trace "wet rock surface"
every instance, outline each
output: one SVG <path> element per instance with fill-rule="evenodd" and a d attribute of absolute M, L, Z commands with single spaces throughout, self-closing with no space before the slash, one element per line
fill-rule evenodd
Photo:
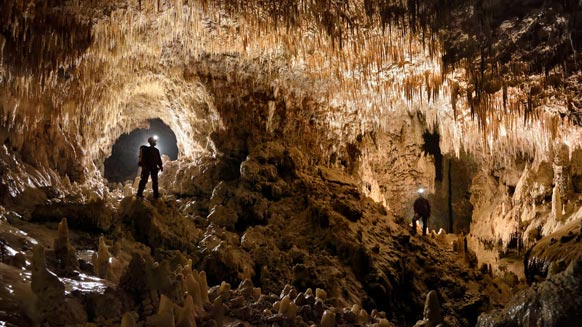
<path fill-rule="evenodd" d="M 579 309 L 582 304 L 582 299 L 579 295 L 582 290 L 582 261 L 572 261 L 565 271 L 551 276 L 545 281 L 535 284 L 530 288 L 514 296 L 504 309 L 480 315 L 477 326 L 481 327 L 488 326 L 577 326 L 582 318 L 582 313 Z"/>
<path fill-rule="evenodd" d="M 545 278 L 562 271 L 572 262 L 582 260 L 582 244 L 579 240 L 580 233 L 579 222 L 574 221 L 555 232 L 541 239 L 533 246 L 527 252 L 524 259 L 525 273 L 528 283 L 542 280 Z"/>

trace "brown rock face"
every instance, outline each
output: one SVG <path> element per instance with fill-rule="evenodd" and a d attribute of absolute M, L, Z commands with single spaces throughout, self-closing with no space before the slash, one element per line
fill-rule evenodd
<path fill-rule="evenodd" d="M 580 312 L 577 308 L 580 304 L 580 298 L 578 295 L 580 291 L 582 276 L 582 263 L 579 261 L 573 261 L 564 272 L 549 277 L 547 281 L 542 282 L 535 286 L 516 295 L 508 304 L 505 309 L 496 311 L 480 316 L 477 326 L 506 326 L 510 325 L 525 326 L 541 325 L 556 326 L 575 326 L 582 317 Z"/>

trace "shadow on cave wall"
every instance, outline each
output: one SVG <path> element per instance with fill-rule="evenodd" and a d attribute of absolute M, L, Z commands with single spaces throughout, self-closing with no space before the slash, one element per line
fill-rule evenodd
<path fill-rule="evenodd" d="M 472 217 L 473 207 L 470 201 L 470 191 L 472 180 L 477 171 L 477 166 L 470 157 L 466 153 L 462 152 L 459 158 L 449 155 L 442 155 L 440 148 L 440 135 L 436 132 L 431 133 L 427 131 L 423 135 L 424 140 L 423 151 L 428 154 L 434 156 L 435 172 L 435 187 L 434 194 L 429 194 L 429 198 L 432 208 L 432 214 L 429 223 L 429 228 L 437 230 L 442 228 L 449 232 L 459 233 L 461 232 L 468 233 L 470 226 Z"/>

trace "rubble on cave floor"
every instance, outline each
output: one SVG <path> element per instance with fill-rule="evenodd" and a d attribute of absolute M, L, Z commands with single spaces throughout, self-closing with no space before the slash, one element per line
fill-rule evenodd
<path fill-rule="evenodd" d="M 18 309 L 6 317 L 9 323 L 28 325 L 46 314 L 46 309 L 39 310 L 33 303 L 38 287 L 30 289 L 30 271 L 40 271 L 47 281 L 42 292 L 59 296 L 51 300 L 65 306 L 59 311 L 59 317 L 66 317 L 68 323 L 81 323 L 88 320 L 104 326 L 118 324 L 122 319 L 131 320 L 125 310 L 134 312 L 137 321 L 145 321 L 147 326 L 165 326 L 168 312 L 164 313 L 162 301 L 170 302 L 174 324 L 188 319 L 183 311 L 190 306 L 188 297 L 184 298 L 186 294 L 201 294 L 195 290 L 188 272 L 193 261 L 176 252 L 170 261 L 155 262 L 147 248 L 135 245 L 131 259 L 124 263 L 123 273 L 119 276 L 105 275 L 106 280 L 93 276 L 97 265 L 81 261 L 79 275 L 64 277 L 65 272 L 59 269 L 54 251 L 48 245 L 46 251 L 32 253 L 31 248 L 18 253 L 24 253 L 27 259 L 24 269 L 3 265 L 2 274 L 16 290 L 2 298 L 4 306 Z M 255 326 L 269 326 L 276 324 L 283 326 L 307 326 L 313 323 L 324 325 L 332 314 L 337 325 L 363 325 L 392 326 L 389 313 L 363 309 L 361 304 L 338 305 L 337 289 L 329 288 L 325 291 L 287 285 L 275 291 L 275 286 L 270 287 L 270 291 L 255 287 L 250 280 L 244 280 L 235 287 L 224 281 L 208 290 L 208 303 L 194 307 L 189 314 L 202 326 L 220 325 L 233 326 L 242 322 Z M 109 242 L 107 251 L 112 258 L 106 258 L 106 262 L 123 257 L 122 253 L 127 250 L 126 245 L 118 246 Z M 406 234 L 402 240 L 418 247 L 438 247 L 433 239 L 411 239 Z M 44 261 L 48 271 L 35 266 L 34 255 L 42 257 L 38 261 Z M 55 322 L 56 317 L 48 315 L 50 321 Z M 61 271 L 57 280 L 53 272 Z M 115 284 L 107 279 L 118 279 Z M 14 280 L 15 275 L 24 277 Z M 300 250 L 295 246 L 291 252 Z M 191 300 L 196 304 L 201 300 Z M 116 258 L 110 252 L 116 252 Z M 26 311 L 26 305 L 32 307 Z M 196 277 L 200 285 L 200 277 Z M 442 289 L 437 292 L 443 294 Z M 435 248 L 430 251 L 439 251 Z M 445 307 L 444 312 L 449 312 Z"/>
<path fill-rule="evenodd" d="M 407 226 L 395 222 L 383 207 L 361 194 L 352 178 L 338 169 L 317 166 L 307 169 L 300 154 L 276 144 L 266 144 L 252 152 L 240 165 L 240 178 L 228 181 L 216 180 L 217 173 L 198 177 L 198 185 L 211 185 L 196 196 L 168 195 L 157 201 L 114 196 L 104 199 L 111 227 L 104 231 L 86 229 L 79 225 L 38 221 L 33 215 L 28 221 L 7 210 L 12 218 L 1 220 L 3 230 L 11 229 L 9 243 L 15 245 L 10 260 L 15 263 L 17 254 L 24 263 L 9 271 L 34 272 L 48 282 L 46 290 L 37 285 L 25 294 L 49 292 L 62 307 L 58 317 L 79 323 L 92 322 L 104 326 L 119 324 L 122 320 L 128 325 L 165 326 L 169 324 L 210 326 L 243 324 L 256 326 L 363 325 L 411 325 L 422 318 L 426 295 L 433 290 L 438 298 L 444 323 L 450 326 L 469 326 L 475 323 L 480 313 L 503 304 L 516 286 L 477 268 L 475 258 L 462 237 L 450 244 L 451 235 L 411 236 Z M 34 322 L 54 320 L 51 308 L 36 305 L 27 310 L 20 310 L 18 318 Z M 64 206 L 54 210 L 71 214 Z M 208 292 L 202 291 L 204 282 L 210 285 Z M 28 279 L 20 279 L 20 285 L 30 284 Z M 70 256 L 74 249 L 77 266 Z"/>

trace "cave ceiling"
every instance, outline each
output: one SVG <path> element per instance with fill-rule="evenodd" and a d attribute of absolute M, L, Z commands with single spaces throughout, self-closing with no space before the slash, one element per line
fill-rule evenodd
<path fill-rule="evenodd" d="M 248 82 L 251 76 L 276 97 L 305 111 L 297 117 L 316 117 L 329 138 L 347 142 L 361 134 L 390 129 L 395 115 L 420 113 L 425 119 L 428 129 L 439 129 L 442 152 L 451 153 L 463 151 L 485 154 L 548 156 L 557 142 L 575 148 L 580 146 L 580 49 L 582 45 L 582 12 L 577 1 L 456 1 L 452 0 L 406 1 L 333 1 L 329 0 L 195 1 L 132 0 L 128 1 L 40 1 L 4 0 L 0 17 L 0 85 L 0 110 L 5 128 L 11 132 L 11 145 L 23 153 L 35 144 L 39 128 L 52 138 L 63 138 L 71 149 L 62 149 L 86 165 L 104 159 L 116 138 L 152 118 L 162 118 L 176 133 L 181 154 L 191 156 L 209 151 L 208 135 L 224 127 L 223 102 L 231 96 L 213 89 L 218 69 L 231 86 Z"/>

